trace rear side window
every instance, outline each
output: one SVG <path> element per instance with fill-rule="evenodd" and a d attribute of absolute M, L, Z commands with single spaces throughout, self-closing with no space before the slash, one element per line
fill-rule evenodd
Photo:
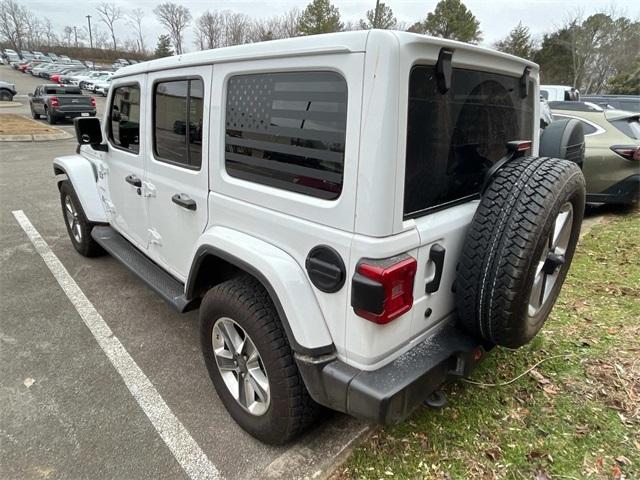
<path fill-rule="evenodd" d="M 140 98 L 140 87 L 137 85 L 128 85 L 126 86 L 119 86 L 114 89 L 111 102 L 109 114 L 109 138 L 113 145 L 119 148 L 135 153 L 139 152 Z"/>
<path fill-rule="evenodd" d="M 598 131 L 596 127 L 591 124 L 584 121 L 576 118 L 582 125 L 584 135 L 589 135 L 594 133 Z M 554 115 L 553 118 L 555 120 L 560 120 L 568 117 L 557 115 Z M 576 117 L 569 117 L 570 118 L 574 118 Z"/>
<path fill-rule="evenodd" d="M 516 140 L 532 140 L 534 132 L 534 97 L 531 93 L 525 98 L 520 97 L 520 79 L 503 75 L 453 68 L 451 89 L 442 95 L 437 88 L 435 66 L 416 66 L 411 69 L 409 87 L 404 212 L 405 218 L 416 216 L 431 210 L 458 203 L 477 195 L 483 181 L 485 172 L 506 153 L 505 143 Z M 531 83 L 529 93 L 534 90 Z"/>
<path fill-rule="evenodd" d="M 243 75 L 235 76 L 229 79 L 227 91 L 225 157 L 226 169 L 230 176 L 324 199 L 336 199 L 342 191 L 344 159 L 347 101 L 347 84 L 342 76 L 334 72 L 292 72 Z"/>
<path fill-rule="evenodd" d="M 186 79 L 172 81 L 160 82 L 156 84 L 154 94 L 154 151 L 158 160 L 174 163 L 189 168 L 200 169 L 202 161 L 203 98 L 203 83 L 201 79 Z"/>

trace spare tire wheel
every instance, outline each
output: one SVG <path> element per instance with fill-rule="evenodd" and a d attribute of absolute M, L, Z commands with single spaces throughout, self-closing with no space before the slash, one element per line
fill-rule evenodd
<path fill-rule="evenodd" d="M 484 193 L 466 236 L 457 276 L 456 302 L 461 323 L 470 332 L 493 344 L 514 348 L 528 343 L 542 327 L 556 300 L 571 263 L 578 239 L 585 206 L 585 181 L 580 169 L 574 162 L 552 158 L 521 157 L 506 164 L 494 177 Z"/>

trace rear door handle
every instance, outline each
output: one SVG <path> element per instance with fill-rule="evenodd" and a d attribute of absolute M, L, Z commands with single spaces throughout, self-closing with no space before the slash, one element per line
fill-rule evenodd
<path fill-rule="evenodd" d="M 172 196 L 172 201 L 178 205 L 186 209 L 194 211 L 196 210 L 197 206 L 196 202 L 185 194 L 181 192 L 180 194 L 176 194 Z"/>
<path fill-rule="evenodd" d="M 435 272 L 434 276 L 432 280 L 426 284 L 425 291 L 428 294 L 434 293 L 439 289 L 443 271 L 444 261 L 446 251 L 444 247 L 439 244 L 434 244 L 431 248 L 429 254 L 429 261 L 434 263 L 435 267 Z"/>
<path fill-rule="evenodd" d="M 136 187 L 140 188 L 142 185 L 142 181 L 136 176 L 132 174 L 129 175 L 124 178 L 126 182 Z"/>

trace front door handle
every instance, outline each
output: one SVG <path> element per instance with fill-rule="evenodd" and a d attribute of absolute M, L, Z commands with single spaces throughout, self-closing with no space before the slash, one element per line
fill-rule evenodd
<path fill-rule="evenodd" d="M 196 210 L 197 206 L 196 202 L 185 194 L 181 192 L 180 194 L 176 194 L 172 196 L 172 201 L 178 205 L 186 209 L 194 211 Z"/>
<path fill-rule="evenodd" d="M 135 187 L 140 188 L 142 185 L 142 181 L 136 176 L 132 174 L 129 175 L 125 177 L 125 181 Z"/>
<path fill-rule="evenodd" d="M 427 294 L 431 294 L 435 292 L 439 289 L 443 271 L 445 254 L 446 252 L 445 248 L 440 245 L 436 243 L 431 247 L 429 255 L 429 262 L 433 262 L 435 266 L 435 272 L 434 276 L 432 280 L 426 284 L 425 291 Z"/>

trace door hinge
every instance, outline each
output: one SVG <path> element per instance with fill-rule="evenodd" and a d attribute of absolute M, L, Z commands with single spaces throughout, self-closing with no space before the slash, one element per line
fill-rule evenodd
<path fill-rule="evenodd" d="M 142 181 L 142 187 L 141 189 L 143 198 L 144 197 L 156 197 L 156 186 L 151 183 Z"/>
<path fill-rule="evenodd" d="M 150 236 L 149 241 L 150 244 L 155 245 L 161 246 L 162 244 L 162 238 L 160 234 L 154 229 L 148 229 L 148 231 Z"/>

